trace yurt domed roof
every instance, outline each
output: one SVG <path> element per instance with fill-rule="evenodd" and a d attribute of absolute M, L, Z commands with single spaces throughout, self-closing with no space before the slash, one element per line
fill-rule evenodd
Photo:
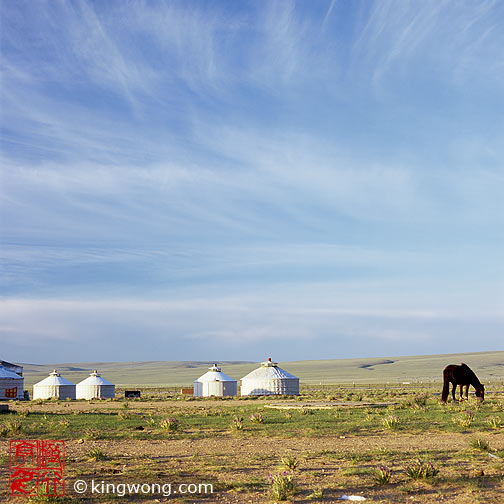
<path fill-rule="evenodd" d="M 23 367 L 16 364 L 13 364 L 9 362 L 2 360 L 0 360 L 0 365 L 6 368 L 11 371 L 16 373 L 22 376 L 23 371 Z"/>
<path fill-rule="evenodd" d="M 69 385 L 74 386 L 74 384 L 68 380 L 64 378 L 55 370 L 49 374 L 49 376 L 34 385 L 49 386 L 56 386 Z"/>
<path fill-rule="evenodd" d="M 260 367 L 246 375 L 242 380 L 247 379 L 263 380 L 276 379 L 296 379 L 298 378 L 277 366 L 279 364 L 271 361 L 271 357 L 266 361 L 261 363 Z"/>
<path fill-rule="evenodd" d="M 89 377 L 78 383 L 78 385 L 85 385 L 92 386 L 101 385 L 99 386 L 107 385 L 112 386 L 110 385 L 114 385 L 110 382 L 101 377 L 101 375 L 96 371 L 98 370 L 94 370 L 93 373 L 91 373 Z"/>
<path fill-rule="evenodd" d="M 10 370 L 5 367 L 0 365 L 0 379 L 12 379 L 23 380 L 23 377 L 20 376 L 16 373 Z"/>
<path fill-rule="evenodd" d="M 198 378 L 195 382 L 211 382 L 215 381 L 228 382 L 226 381 L 237 382 L 235 380 L 224 373 L 221 370 L 215 363 L 205 374 Z"/>

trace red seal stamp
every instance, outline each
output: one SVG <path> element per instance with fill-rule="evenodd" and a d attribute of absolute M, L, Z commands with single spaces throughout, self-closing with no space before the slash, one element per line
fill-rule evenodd
<path fill-rule="evenodd" d="M 11 440 L 9 454 L 9 488 L 11 496 L 65 496 L 65 491 L 64 471 L 65 467 L 65 442 L 61 440 Z"/>

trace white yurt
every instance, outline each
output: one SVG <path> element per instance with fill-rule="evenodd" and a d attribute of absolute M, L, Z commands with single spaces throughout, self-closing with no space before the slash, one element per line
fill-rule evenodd
<path fill-rule="evenodd" d="M 47 377 L 33 386 L 33 399 L 49 399 L 53 398 L 60 399 L 76 399 L 76 385 L 65 379 L 54 369 Z"/>
<path fill-rule="evenodd" d="M 16 373 L 4 366 L 0 365 L 0 400 L 24 399 L 24 378 L 20 376 Z"/>
<path fill-rule="evenodd" d="M 115 385 L 106 380 L 95 370 L 85 379 L 76 385 L 76 399 L 109 398 L 115 398 Z"/>
<path fill-rule="evenodd" d="M 233 379 L 221 371 L 221 369 L 215 363 L 206 373 L 196 380 L 194 382 L 194 397 L 208 397 L 213 396 L 218 397 L 229 396 L 233 396 L 237 394 L 237 381 Z"/>
<path fill-rule="evenodd" d="M 241 395 L 299 395 L 299 379 L 291 374 L 280 368 L 277 363 L 271 361 L 271 357 L 265 362 L 261 363 L 261 366 L 241 379 Z"/>
<path fill-rule="evenodd" d="M 3 366 L 9 370 L 17 374 L 22 377 L 23 375 L 23 367 L 16 364 L 12 364 L 12 363 L 6 361 L 0 360 L 0 366 Z"/>

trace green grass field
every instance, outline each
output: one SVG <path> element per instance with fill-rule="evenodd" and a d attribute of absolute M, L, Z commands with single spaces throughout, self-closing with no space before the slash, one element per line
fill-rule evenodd
<path fill-rule="evenodd" d="M 340 359 L 280 362 L 281 367 L 300 378 L 301 383 L 306 385 L 355 383 L 359 384 L 388 383 L 424 383 L 441 382 L 443 368 L 448 364 L 465 362 L 472 368 L 483 382 L 504 382 L 504 351 L 436 355 L 349 359 Z M 193 381 L 205 372 L 212 362 L 191 361 L 185 362 L 161 361 L 148 362 L 99 362 L 50 364 L 44 365 L 24 364 L 25 388 L 28 388 L 45 377 L 56 367 L 64 377 L 75 383 L 87 377 L 93 369 L 98 369 L 106 379 L 120 386 L 155 386 L 153 387 L 192 385 Z M 258 363 L 235 361 L 220 363 L 224 372 L 238 380 L 257 367 Z"/>
<path fill-rule="evenodd" d="M 52 439 L 57 432 L 67 439 L 87 438 L 92 439 L 183 439 L 216 438 L 226 436 L 233 430 L 234 419 L 240 418 L 243 428 L 239 429 L 244 434 L 283 437 L 313 437 L 329 435 L 366 436 L 392 431 L 422 434 L 435 424 L 437 432 L 460 432 L 468 430 L 481 433 L 501 432 L 504 427 L 502 396 L 488 399 L 482 404 L 473 399 L 469 402 L 441 404 L 426 388 L 416 393 L 404 389 L 387 392 L 368 390 L 359 399 L 390 406 L 384 407 L 357 407 L 336 406 L 320 409 L 310 406 L 313 394 L 302 396 L 303 407 L 296 407 L 297 398 L 284 396 L 284 402 L 292 407 L 285 409 L 269 408 L 268 400 L 230 401 L 185 398 L 182 405 L 175 397 L 171 400 L 158 400 L 151 398 L 130 401 L 118 400 L 73 401 L 39 400 L 28 403 L 20 403 L 17 415 L 4 415 L 2 419 L 7 430 L 2 437 L 18 433 L 38 439 Z M 334 390 L 331 396 L 334 404 L 354 399 L 344 390 Z M 162 420 L 174 417 L 179 424 L 173 431 L 163 428 Z M 497 419 L 493 426 L 490 419 Z M 135 430 L 142 425 L 143 430 Z"/>

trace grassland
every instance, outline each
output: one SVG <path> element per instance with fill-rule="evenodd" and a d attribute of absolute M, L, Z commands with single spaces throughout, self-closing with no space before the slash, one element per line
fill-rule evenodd
<path fill-rule="evenodd" d="M 342 386 L 315 387 L 300 397 L 270 398 L 197 399 L 172 393 L 150 394 L 145 390 L 141 400 L 45 401 L 11 403 L 12 413 L 0 417 L 0 479 L 7 481 L 9 439 L 64 439 L 67 447 L 67 498 L 52 502 L 71 503 L 104 502 L 216 502 L 228 504 L 280 502 L 282 498 L 298 503 L 337 502 L 343 494 L 363 495 L 371 502 L 399 502 L 504 503 L 504 394 L 499 386 L 489 384 L 487 401 L 482 404 L 471 398 L 469 402 L 442 404 L 434 394 L 439 388 L 428 385 L 421 388 L 380 386 L 353 388 Z M 168 498 L 149 495 L 77 495 L 71 488 L 77 479 L 89 481 L 94 479 L 108 483 L 212 483 L 215 493 L 188 496 L 172 495 Z M 7 486 L 0 488 L 0 500 L 20 502 L 7 496 Z M 47 502 L 47 498 L 31 501 Z"/>
<path fill-rule="evenodd" d="M 280 365 L 301 378 L 301 396 L 291 397 L 204 399 L 178 395 L 178 387 L 190 384 L 210 366 L 207 362 L 81 363 L 39 366 L 25 365 L 25 382 L 29 386 L 43 378 L 56 366 L 67 379 L 77 382 L 96 368 L 117 385 L 118 399 L 101 401 L 35 401 L 10 403 L 11 413 L 0 415 L 0 481 L 8 482 L 8 446 L 11 439 L 63 439 L 66 443 L 66 473 L 67 495 L 64 499 L 32 498 L 30 502 L 51 502 L 65 504 L 144 502 L 214 502 L 227 504 L 287 502 L 304 503 L 321 502 L 336 503 L 343 494 L 365 496 L 367 501 L 385 503 L 504 503 L 504 351 L 471 354 L 289 362 Z M 447 363 L 467 362 L 486 385 L 486 401 L 480 404 L 472 396 L 468 402 L 443 404 L 439 402 L 440 372 Z M 78 494 L 72 490 L 76 480 L 97 481 L 115 485 L 141 483 L 178 484 L 212 484 L 214 492 L 190 495 Z M 238 379 L 256 367 L 257 363 L 223 362 L 224 372 Z M 125 387 L 142 389 L 142 399 L 126 401 L 121 395 Z M 27 500 L 9 497 L 7 483 L 0 486 L 0 501 L 19 503 Z"/>
<path fill-rule="evenodd" d="M 487 382 L 504 382 L 504 351 L 457 354 L 351 359 L 281 362 L 282 367 L 300 378 L 301 383 L 309 385 L 319 384 L 352 383 L 357 384 L 419 382 L 440 382 L 442 370 L 447 364 L 465 362 L 477 373 L 481 380 Z M 153 361 L 155 362 L 114 362 L 63 363 L 42 365 L 24 364 L 25 385 L 27 389 L 45 377 L 55 367 L 68 379 L 75 383 L 87 377 L 93 369 L 97 369 L 109 380 L 120 386 L 147 386 L 158 387 L 191 385 L 194 380 L 203 374 L 212 363 L 199 361 L 183 362 Z M 257 367 L 257 363 L 230 361 L 221 363 L 225 373 L 238 380 Z"/>

